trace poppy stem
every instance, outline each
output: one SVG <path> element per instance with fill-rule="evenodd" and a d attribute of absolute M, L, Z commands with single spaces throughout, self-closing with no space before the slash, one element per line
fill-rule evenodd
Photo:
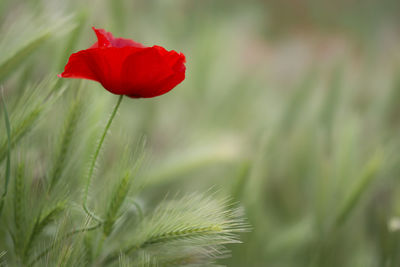
<path fill-rule="evenodd" d="M 92 178 L 95 166 L 102 146 L 105 138 L 114 118 L 121 103 L 124 95 L 120 95 L 116 104 L 106 125 L 102 135 L 96 149 L 94 156 L 90 165 L 90 167 L 87 178 L 86 179 L 86 184 L 84 192 L 83 203 L 83 208 L 87 215 L 98 222 L 102 223 L 104 221 L 103 220 L 90 211 L 87 206 L 88 193 Z"/>

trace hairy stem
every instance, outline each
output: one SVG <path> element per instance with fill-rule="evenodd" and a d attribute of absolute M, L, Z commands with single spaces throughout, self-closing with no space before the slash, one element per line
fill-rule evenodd
<path fill-rule="evenodd" d="M 92 212 L 88 209 L 87 204 L 88 193 L 92 178 L 95 166 L 102 146 L 106 135 L 116 114 L 119 107 L 123 98 L 123 95 L 119 95 L 118 101 L 113 110 L 104 130 L 96 149 L 94 156 L 90 165 L 88 175 L 86 179 L 86 183 L 84 191 L 83 202 L 83 208 L 87 215 L 95 220 L 102 223 L 102 219 L 97 216 Z"/>

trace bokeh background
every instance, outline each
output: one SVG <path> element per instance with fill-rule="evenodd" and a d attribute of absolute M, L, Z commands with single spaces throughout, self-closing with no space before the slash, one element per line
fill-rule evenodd
<path fill-rule="evenodd" d="M 252 231 L 241 236 L 243 244 L 231 245 L 232 257 L 218 262 L 230 266 L 297 266 L 334 267 L 400 266 L 400 2 L 396 0 L 343 0 L 333 1 L 299 0 L 114 0 L 109 1 L 0 0 L 0 60 L 33 38 L 39 38 L 37 45 L 27 52 L 23 64 L 0 73 L 0 80 L 10 101 L 17 101 L 22 89 L 60 72 L 71 53 L 89 47 L 96 39 L 91 27 L 103 28 L 119 37 L 131 38 L 146 45 L 159 45 L 185 53 L 187 60 L 187 78 L 181 85 L 162 97 L 143 100 L 125 99 L 107 142 L 99 171 L 105 174 L 95 190 L 101 194 L 108 179 L 112 179 L 113 167 L 126 147 L 136 148 L 144 139 L 147 159 L 142 171 L 144 186 L 140 196 L 144 203 L 156 202 L 168 194 L 213 190 L 222 195 L 229 196 L 243 207 Z M 69 104 L 78 90 L 85 97 L 84 120 L 80 126 L 81 134 L 75 144 L 77 150 L 90 152 L 103 121 L 117 99 L 96 83 L 59 80 L 59 87 L 68 85 L 67 91 L 40 121 L 37 128 L 23 143 L 36 162 L 32 172 L 43 173 L 52 156 L 47 151 L 55 141 Z M 84 172 L 86 164 L 73 157 L 70 170 Z M 79 192 L 79 176 L 67 175 L 63 178 Z"/>

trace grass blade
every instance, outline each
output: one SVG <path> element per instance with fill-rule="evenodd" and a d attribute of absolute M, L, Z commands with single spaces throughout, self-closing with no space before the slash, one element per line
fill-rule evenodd
<path fill-rule="evenodd" d="M 0 81 L 5 79 L 9 75 L 13 72 L 15 72 L 15 70 L 21 63 L 25 62 L 26 58 L 30 55 L 47 40 L 51 36 L 50 31 L 44 31 L 24 45 L 22 46 L 10 56 L 2 62 L 0 64 Z"/>
<path fill-rule="evenodd" d="M 24 225 L 25 220 L 24 205 L 24 200 L 25 192 L 24 183 L 25 167 L 24 163 L 20 163 L 17 169 L 16 177 L 14 183 L 14 212 L 15 234 L 15 245 L 17 254 L 21 254 L 23 247 Z"/>
<path fill-rule="evenodd" d="M 371 183 L 373 179 L 377 174 L 382 163 L 381 155 L 379 154 L 373 157 L 368 163 L 364 169 L 357 183 L 351 191 L 347 198 L 345 200 L 339 211 L 338 215 L 336 219 L 336 227 L 341 226 L 349 217 L 351 213 L 354 209 L 362 196 L 366 191 Z"/>
<path fill-rule="evenodd" d="M 0 162 L 1 162 L 7 157 L 8 153 L 8 147 L 10 144 L 10 149 L 11 151 L 11 147 L 18 143 L 29 131 L 38 119 L 43 110 L 43 107 L 39 106 L 34 109 L 27 115 L 14 127 L 13 127 L 11 136 L 10 141 L 2 144 L 2 146 L 0 146 Z"/>
<path fill-rule="evenodd" d="M 1 214 L 3 209 L 5 198 L 7 194 L 9 181 L 10 177 L 10 169 L 11 161 L 10 157 L 11 151 L 11 134 L 9 117 L 4 99 L 4 97 L 2 97 L 2 103 L 4 114 L 5 124 L 7 136 L 7 148 L 6 152 L 7 158 L 6 163 L 5 178 L 5 182 L 4 191 L 1 197 L 0 204 L 0 216 Z"/>

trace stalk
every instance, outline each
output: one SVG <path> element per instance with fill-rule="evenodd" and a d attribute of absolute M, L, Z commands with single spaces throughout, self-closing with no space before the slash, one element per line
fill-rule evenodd
<path fill-rule="evenodd" d="M 116 104 L 106 125 L 97 147 L 89 169 L 88 175 L 86 178 L 86 183 L 84 191 L 83 202 L 82 206 L 87 215 L 98 222 L 102 223 L 104 221 L 88 209 L 87 204 L 88 193 L 92 178 L 95 166 L 102 146 L 106 135 L 116 114 L 119 107 L 123 98 L 123 95 L 120 95 Z"/>

